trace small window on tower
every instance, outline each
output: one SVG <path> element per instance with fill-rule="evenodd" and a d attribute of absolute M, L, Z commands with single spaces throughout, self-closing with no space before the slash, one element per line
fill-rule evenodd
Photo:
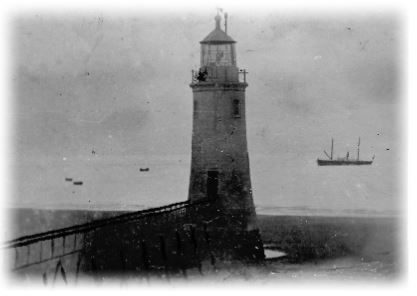
<path fill-rule="evenodd" d="M 234 99 L 233 102 L 233 114 L 235 118 L 241 117 L 240 116 L 240 103 L 238 99 Z"/>
<path fill-rule="evenodd" d="M 217 171 L 208 171 L 207 174 L 207 195 L 208 199 L 215 199 L 218 197 L 219 177 L 219 172 Z"/>

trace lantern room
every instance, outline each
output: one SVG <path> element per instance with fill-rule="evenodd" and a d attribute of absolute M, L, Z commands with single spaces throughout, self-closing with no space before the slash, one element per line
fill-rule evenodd
<path fill-rule="evenodd" d="M 220 26 L 221 18 L 219 14 L 215 18 L 215 29 L 201 42 L 201 67 L 220 66 L 236 66 L 235 41 L 222 30 Z"/>

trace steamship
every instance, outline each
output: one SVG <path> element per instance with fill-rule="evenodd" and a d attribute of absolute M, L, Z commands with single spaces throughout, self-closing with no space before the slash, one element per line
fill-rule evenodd
<path fill-rule="evenodd" d="M 358 141 L 357 151 L 357 155 L 356 159 L 350 159 L 349 156 L 349 152 L 347 152 L 346 156 L 341 158 L 339 156 L 337 159 L 333 159 L 333 150 L 334 142 L 332 137 L 331 142 L 331 149 L 330 156 L 324 149 L 324 154 L 329 158 L 327 159 L 317 159 L 317 163 L 319 166 L 340 165 L 338 166 L 345 165 L 370 165 L 372 164 L 375 157 L 375 154 L 372 158 L 372 160 L 360 160 L 359 156 L 360 150 L 360 137 Z"/>

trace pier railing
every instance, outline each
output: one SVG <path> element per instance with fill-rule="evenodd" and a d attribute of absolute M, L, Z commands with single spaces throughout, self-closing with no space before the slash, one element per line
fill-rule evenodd
<path fill-rule="evenodd" d="M 191 202 L 185 201 L 163 206 L 119 215 L 114 217 L 101 219 L 78 225 L 20 237 L 6 242 L 4 247 L 9 254 L 8 258 L 10 262 L 11 269 L 17 273 L 30 274 L 34 274 L 42 277 L 44 284 L 54 282 L 59 278 L 66 283 L 71 276 L 77 281 L 81 266 L 85 260 L 86 249 L 91 248 L 89 244 L 88 238 L 106 235 L 106 229 L 123 228 L 128 225 L 145 229 L 155 222 L 169 224 L 170 220 L 174 220 L 185 216 L 187 212 L 210 203 L 205 200 Z M 146 230 L 143 234 L 139 231 L 138 235 L 145 236 L 135 240 L 141 249 L 137 257 L 142 257 L 142 261 L 143 269 L 148 269 L 150 252 L 146 248 Z M 160 251 L 162 252 L 161 256 L 166 257 L 166 246 L 165 238 L 160 234 L 158 238 Z M 181 241 L 180 234 L 176 231 L 177 248 L 181 250 Z M 196 240 L 194 236 L 195 229 L 191 229 L 191 241 Z M 128 258 L 120 258 L 123 262 L 122 266 Z M 119 252 L 124 252 L 121 248 Z"/>
<path fill-rule="evenodd" d="M 32 235 L 23 236 L 6 242 L 5 245 L 6 248 L 13 248 L 25 246 L 42 241 L 65 237 L 76 234 L 84 233 L 110 225 L 120 224 L 130 222 L 150 216 L 163 214 L 169 212 L 182 209 L 201 203 L 202 202 L 197 202 L 191 203 L 186 201 L 172 204 L 160 207 L 152 208 L 134 212 L 122 214 L 114 217 L 101 219 L 87 223 L 49 231 Z"/>

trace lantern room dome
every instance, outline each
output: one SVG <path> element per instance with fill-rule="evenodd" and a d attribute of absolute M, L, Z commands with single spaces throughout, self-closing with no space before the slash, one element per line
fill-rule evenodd
<path fill-rule="evenodd" d="M 212 44 L 231 43 L 236 43 L 236 41 L 235 41 L 223 31 L 219 28 L 217 29 L 216 27 L 216 29 L 212 31 L 209 35 L 200 42 L 202 44 L 207 44 L 211 43 Z"/>

